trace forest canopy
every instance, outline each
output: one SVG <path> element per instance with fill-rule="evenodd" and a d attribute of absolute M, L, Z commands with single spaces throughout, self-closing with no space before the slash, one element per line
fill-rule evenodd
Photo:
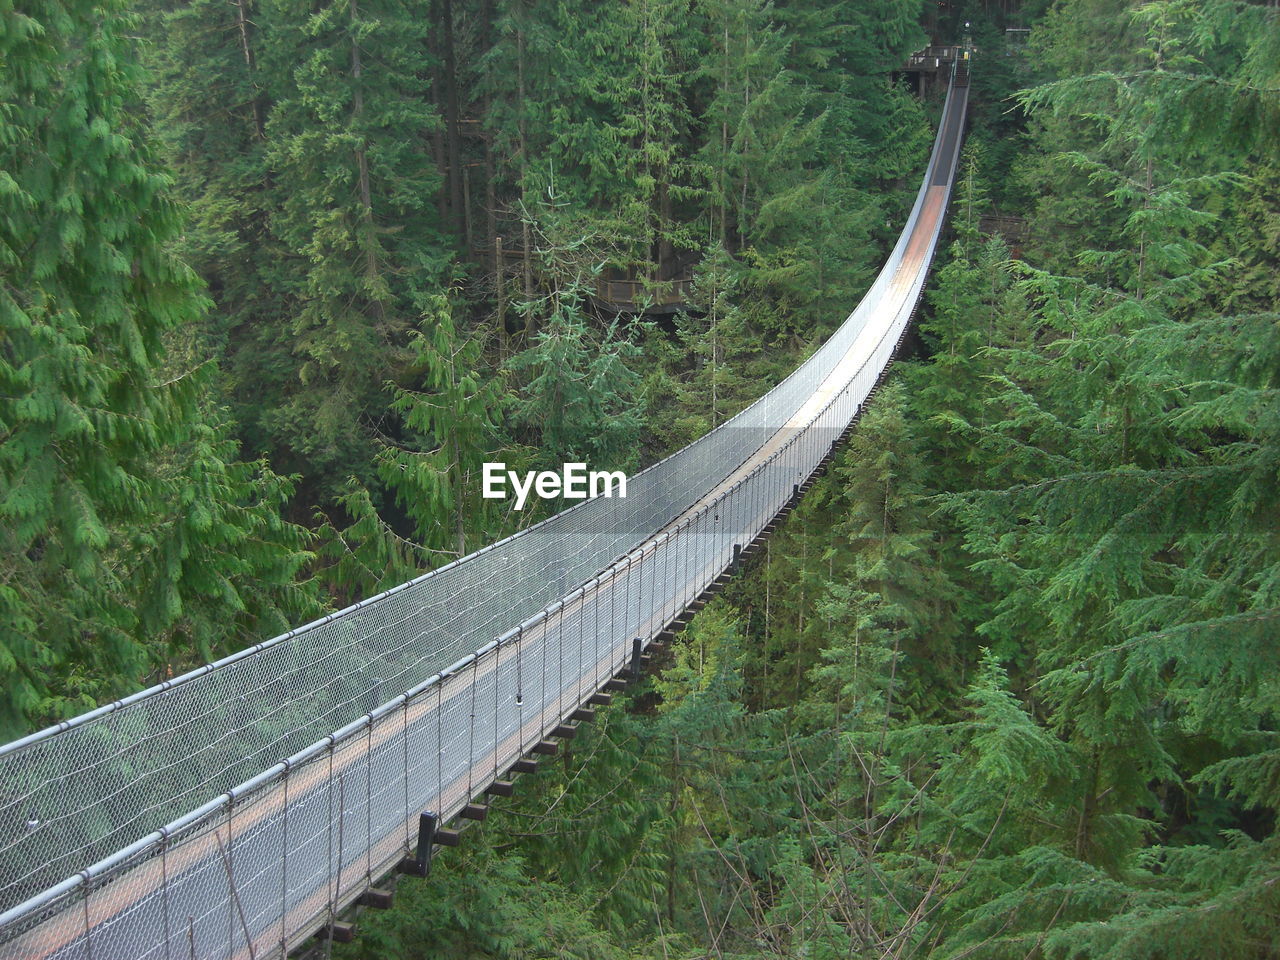
<path fill-rule="evenodd" d="M 482 463 L 499 460 L 521 473 L 581 460 L 602 471 L 646 466 L 723 422 L 788 373 L 849 314 L 897 236 L 924 169 L 944 89 L 902 69 L 930 40 L 973 46 L 970 123 L 948 229 L 914 333 L 836 460 L 756 559 L 692 621 L 662 668 L 607 711 L 423 880 L 401 882 L 394 911 L 365 915 L 346 958 L 935 957 L 1261 960 L 1280 954 L 1280 645 L 1280 136 L 1280 9 L 1273 0 L 872 0 L 564 0 L 13 0 L 0 12 L 0 728 L 11 739 L 269 637 L 450 561 L 547 515 L 481 497 Z"/>

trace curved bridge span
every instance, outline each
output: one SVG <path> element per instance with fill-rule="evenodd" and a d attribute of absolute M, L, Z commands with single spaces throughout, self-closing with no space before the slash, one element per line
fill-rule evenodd
<path fill-rule="evenodd" d="M 315 623 L 0 749 L 0 960 L 256 960 L 284 955 L 333 921 L 392 869 L 421 870 L 434 844 L 455 838 L 440 826 L 460 814 L 478 815 L 473 798 L 508 790 L 507 771 L 531 768 L 527 754 L 555 751 L 551 736 L 571 735 L 570 720 L 606 695 L 672 625 L 681 625 L 742 553 L 791 506 L 843 436 L 889 364 L 919 301 L 940 235 L 962 139 L 968 92 L 968 60 L 957 63 L 928 169 L 904 231 L 867 294 L 837 332 L 789 377 L 742 413 L 684 449 L 630 479 L 626 500 L 589 500 L 499 543 Z"/>

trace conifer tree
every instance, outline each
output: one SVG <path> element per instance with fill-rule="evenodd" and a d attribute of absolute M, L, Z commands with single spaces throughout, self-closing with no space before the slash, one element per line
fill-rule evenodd
<path fill-rule="evenodd" d="M 457 329 L 447 297 L 437 295 L 413 342 L 413 366 L 422 370 L 423 389 L 396 388 L 392 409 L 403 416 L 411 445 L 387 443 L 378 454 L 378 474 L 414 523 L 416 541 L 429 550 L 450 551 L 461 557 L 481 543 L 494 520 L 480 494 L 480 470 L 497 443 L 502 401 L 500 382 L 484 371 L 479 343 L 475 339 L 463 340 Z"/>
<path fill-rule="evenodd" d="M 672 433 L 686 444 L 724 422 L 759 395 L 759 379 L 772 379 L 773 371 L 764 369 L 757 333 L 746 321 L 746 311 L 736 302 L 740 275 L 727 251 L 717 247 L 705 254 L 690 296 L 690 309 L 680 311 L 675 318 L 680 348 L 669 352 L 666 371 L 671 379 L 671 408 L 660 418 L 651 415 L 651 419 L 671 423 Z"/>
<path fill-rule="evenodd" d="M 591 223 L 587 233 L 607 233 L 612 245 L 604 260 L 643 279 L 654 276 L 659 262 L 672 262 L 676 246 L 691 245 L 679 228 L 678 205 L 696 194 L 689 163 L 679 150 L 692 122 L 686 103 L 685 75 L 695 57 L 694 34 L 684 28 L 685 8 L 668 0 L 643 0 L 607 9 L 580 6 L 541 7 L 514 0 L 499 4 L 495 43 L 487 56 L 488 122 L 498 158 L 506 158 L 497 173 L 500 188 L 521 218 L 519 246 L 530 249 L 549 230 L 548 201 L 562 212 L 558 216 Z M 534 295 L 535 265 L 526 262 L 524 297 Z"/>
<path fill-rule="evenodd" d="M 262 400 L 278 397 L 289 349 L 280 335 L 290 308 L 286 291 L 273 282 L 273 265 L 284 254 L 269 234 L 269 217 L 278 200 L 266 160 L 266 125 L 281 78 L 261 65 L 272 30 L 267 14 L 255 0 L 227 3 L 193 0 L 187 4 L 150 4 L 142 23 L 154 34 L 143 48 L 151 78 L 145 89 L 154 127 L 177 192 L 186 199 L 190 219 L 181 239 L 181 254 L 206 282 L 214 306 L 208 316 L 208 346 L 222 355 L 226 390 L 251 451 L 264 455 L 270 448 L 256 431 Z"/>
<path fill-rule="evenodd" d="M 898 710 L 928 713 L 944 701 L 949 680 L 948 669 L 956 657 L 951 616 L 952 591 L 935 555 L 934 535 L 926 513 L 925 463 L 906 412 L 902 384 L 892 382 L 868 407 L 836 473 L 841 511 L 835 527 L 837 544 L 820 611 L 828 641 L 834 641 L 823 656 L 838 665 L 847 655 L 845 644 L 861 636 L 894 651 L 894 671 L 912 679 L 897 692 Z M 846 662 L 846 683 L 854 668 Z"/>
<path fill-rule="evenodd" d="M 166 662 L 182 666 L 315 610 L 305 593 L 291 586 L 306 556 L 302 532 L 278 518 L 290 486 L 260 465 L 237 464 L 220 415 L 208 400 L 198 357 L 166 357 L 166 346 L 202 317 L 207 304 L 194 274 L 171 254 L 182 223 L 138 118 L 139 75 L 131 19 L 119 4 L 69 3 L 10 9 L 0 48 L 8 135 L 0 144 L 3 155 L 0 327 L 3 331 L 0 402 L 0 535 L 5 543 L 0 668 L 5 675 L 2 724 L 10 734 L 67 710 L 66 696 L 82 707 L 156 676 Z"/>
<path fill-rule="evenodd" d="M 1243 768 L 1270 763 L 1258 697 L 1269 685 L 1256 646 L 1272 615 L 1266 584 L 1276 563 L 1270 538 L 1260 535 L 1259 511 L 1272 510 L 1275 490 L 1252 484 L 1257 457 L 1269 459 L 1269 403 L 1257 393 L 1271 335 L 1258 335 L 1274 318 L 1218 315 L 1211 295 L 1228 265 L 1215 261 L 1207 244 L 1215 220 L 1195 204 L 1222 196 L 1230 181 L 1231 156 L 1196 153 L 1196 125 L 1187 121 L 1188 93 L 1203 94 L 1211 62 L 1226 53 L 1205 17 L 1228 13 L 1248 25 L 1258 10 L 1223 6 L 1212 11 L 1172 2 L 1136 9 L 1131 23 L 1144 37 L 1145 70 L 1069 77 L 1023 95 L 1033 111 L 1053 110 L 1062 129 L 1075 128 L 1085 148 L 1055 157 L 1086 179 L 1059 192 L 1076 203 L 1089 187 L 1105 194 L 1108 228 L 1076 261 L 1076 277 L 1030 272 L 1023 289 L 1039 315 L 1039 354 L 1007 349 L 993 400 L 1005 417 L 983 431 L 988 459 L 1003 449 L 1011 487 L 965 497 L 962 512 L 969 543 L 998 600 L 984 634 L 1033 637 L 1038 699 L 1048 730 L 1069 747 L 1077 781 L 1061 791 L 1073 835 L 1052 839 L 1053 856 L 992 862 L 1008 891 L 974 907 L 956 947 L 984 943 L 993 955 L 1038 950 L 1116 957 L 1175 954 L 1187 929 L 1249 930 L 1221 940 L 1221 955 L 1246 957 L 1277 934 L 1266 914 L 1274 836 L 1255 829 L 1221 830 L 1225 795 L 1271 806 Z M 1230 758 L 1207 768 L 1189 740 L 1213 743 Z M 1022 901 L 1028 922 L 998 923 L 1013 900 Z M 1231 115 L 1232 81 L 1212 84 Z M 1047 897 L 1032 883 L 1037 871 L 1053 885 Z M 1238 807 L 1233 821 L 1242 827 L 1253 819 Z"/>
<path fill-rule="evenodd" d="M 296 303 L 286 336 L 292 353 L 289 380 L 275 409 L 263 410 L 262 421 L 282 462 L 332 486 L 353 473 L 367 477 L 373 450 L 372 432 L 390 401 L 383 384 L 399 379 L 409 359 L 408 334 L 438 284 L 449 276 L 449 259 L 431 200 L 439 184 L 438 175 L 420 161 L 425 141 L 437 123 L 424 70 L 427 24 L 399 0 L 342 0 L 309 12 L 290 0 L 272 0 L 266 5 L 275 26 L 270 44 L 273 67 L 291 77 L 267 123 L 268 157 L 282 201 L 271 228 L 289 252 L 272 281 L 289 290 Z"/>
<path fill-rule="evenodd" d="M 572 285 L 547 298 L 548 313 L 531 345 L 508 362 L 511 370 L 521 378 L 522 385 L 511 410 L 511 423 L 516 436 L 536 449 L 536 461 L 545 469 L 554 469 L 564 462 L 586 462 L 597 468 L 631 466 L 634 462 L 642 416 L 638 397 L 639 379 L 628 363 L 639 354 L 639 347 L 621 330 L 616 320 L 598 336 L 588 327 L 581 288 Z"/>

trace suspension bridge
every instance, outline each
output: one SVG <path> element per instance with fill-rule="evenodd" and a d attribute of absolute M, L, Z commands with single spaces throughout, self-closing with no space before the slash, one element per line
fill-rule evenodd
<path fill-rule="evenodd" d="M 918 305 L 941 231 L 957 164 L 968 99 L 968 57 L 956 60 L 929 166 L 900 238 L 867 293 L 839 330 L 789 377 L 733 419 L 629 480 L 627 499 L 588 500 L 498 543 L 307 626 L 0 748 L 0 960 L 262 960 L 298 949 L 319 931 L 336 936 L 343 913 L 356 904 L 386 900 L 376 883 L 393 871 L 425 874 L 434 847 L 456 843 L 455 818 L 484 818 L 484 795 L 508 795 L 514 774 L 528 773 L 665 643 L 805 492 L 881 378 Z"/>

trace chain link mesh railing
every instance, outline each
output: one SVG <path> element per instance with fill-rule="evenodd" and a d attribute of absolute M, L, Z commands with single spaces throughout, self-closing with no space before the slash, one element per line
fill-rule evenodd
<path fill-rule="evenodd" d="M 937 240 L 959 147 L 968 90 L 953 85 L 923 185 L 901 237 L 866 296 L 841 328 L 788 378 L 737 417 L 629 480 L 627 498 L 590 500 L 445 567 L 283 636 L 0 749 L 0 958 L 260 958 L 284 952 L 345 908 L 414 846 L 417 815 L 428 808 L 446 821 L 628 663 L 634 637 L 646 643 L 713 581 L 781 509 L 846 428 L 884 370 L 919 298 Z"/>

